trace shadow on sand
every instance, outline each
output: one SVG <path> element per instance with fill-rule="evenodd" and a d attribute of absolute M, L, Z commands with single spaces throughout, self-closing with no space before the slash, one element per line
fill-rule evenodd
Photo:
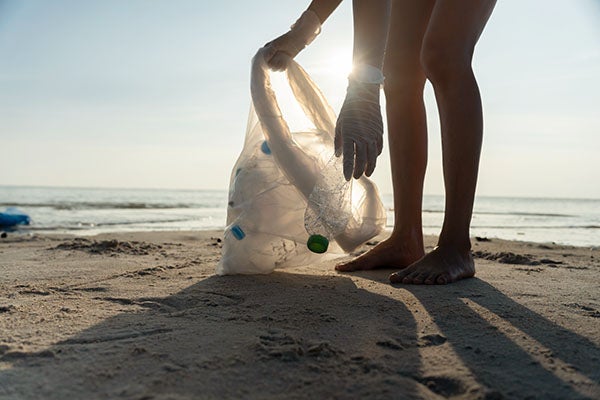
<path fill-rule="evenodd" d="M 586 398 L 598 384 L 600 351 L 592 342 L 561 327 L 515 302 L 485 282 L 475 279 L 440 288 L 415 287 L 389 288 L 395 299 L 358 288 L 348 276 L 315 276 L 279 272 L 268 276 L 210 277 L 171 296 L 163 298 L 101 299 L 122 304 L 124 311 L 34 356 L 10 360 L 13 367 L 0 372 L 0 398 L 35 398 L 54 399 L 77 398 L 172 399 L 213 398 L 413 398 Z M 424 351 L 433 347 L 451 349 L 471 372 L 474 382 L 461 381 L 460 377 L 434 375 L 424 367 Z M 423 341 L 424 332 L 418 331 L 413 307 L 408 300 L 417 298 L 437 325 L 444 341 Z M 576 391 L 566 377 L 589 380 L 589 390 L 583 394 Z M 380 282 L 386 282 L 387 271 L 356 274 Z M 548 356 L 557 359 L 557 371 L 547 369 Z M 566 351 L 560 344 L 568 341 L 577 351 Z M 510 337 L 527 336 L 522 343 Z M 476 307 L 490 311 L 483 315 Z M 574 370 L 561 372 L 560 367 Z M 535 354 L 547 359 L 540 361 Z"/>

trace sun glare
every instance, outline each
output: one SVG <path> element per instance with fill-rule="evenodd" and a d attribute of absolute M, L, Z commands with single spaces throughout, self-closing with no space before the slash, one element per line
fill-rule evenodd
<path fill-rule="evenodd" d="M 332 77 L 341 77 L 345 79 L 350 73 L 352 69 L 351 49 L 342 48 L 338 48 L 333 51 L 325 54 L 318 54 L 311 60 L 313 61 L 305 66 L 307 70 L 310 74 Z"/>
<path fill-rule="evenodd" d="M 302 65 L 313 78 L 317 82 L 326 82 L 338 80 L 344 85 L 347 77 L 352 70 L 351 51 L 348 49 L 336 49 L 335 51 L 323 56 L 315 58 L 313 62 Z M 295 99 L 290 87 L 285 73 L 271 71 L 270 75 L 271 85 L 275 92 L 278 104 L 285 119 L 290 127 L 291 131 L 302 130 L 313 126 L 308 119 Z M 334 97 L 327 99 L 335 103 L 336 99 Z"/>
<path fill-rule="evenodd" d="M 271 72 L 270 76 L 271 84 L 276 96 L 277 102 L 284 118 L 288 124 L 291 131 L 296 131 L 305 129 L 311 127 L 312 123 L 308 120 L 301 107 L 296 100 L 287 80 L 286 74 L 282 72 Z"/>
<path fill-rule="evenodd" d="M 319 73 L 325 74 L 330 76 L 341 77 L 345 78 L 349 75 L 352 70 L 352 61 L 349 55 L 351 53 L 338 51 L 333 53 L 323 60 L 322 64 L 316 68 Z"/>
<path fill-rule="evenodd" d="M 337 56 L 333 56 L 328 60 L 327 65 L 327 72 L 333 75 L 347 77 L 351 73 L 352 69 L 352 63 L 350 58 L 339 55 Z"/>

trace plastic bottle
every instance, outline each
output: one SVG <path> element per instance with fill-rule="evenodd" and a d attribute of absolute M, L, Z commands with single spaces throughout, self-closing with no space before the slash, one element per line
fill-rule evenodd
<path fill-rule="evenodd" d="M 240 211 L 234 211 L 234 209 L 237 205 L 234 199 L 235 195 L 235 185 L 238 179 L 248 181 L 248 183 L 252 183 L 257 177 L 253 175 L 260 174 L 260 171 L 252 170 L 238 166 L 235 171 L 233 189 L 233 193 L 230 192 L 228 203 L 229 210 L 227 211 L 231 212 L 231 219 L 239 219 Z M 229 227 L 228 225 L 227 229 L 233 237 L 239 241 L 243 240 L 246 236 L 247 226 L 242 227 L 239 223 L 231 224 L 230 225 L 228 220 Z M 266 139 L 260 143 L 260 149 L 263 154 L 263 157 L 271 157 L 272 152 Z M 240 176 L 242 172 L 249 173 L 254 179 L 248 177 Z M 242 188 L 241 192 L 250 192 L 246 189 Z M 264 179 L 257 178 L 264 182 Z M 247 225 L 246 223 L 241 225 Z"/>
<path fill-rule="evenodd" d="M 342 158 L 333 155 L 321 172 L 309 198 L 304 220 L 305 228 L 309 235 L 307 243 L 308 249 L 315 253 L 325 253 L 329 246 L 330 241 L 343 234 L 352 215 L 352 203 L 351 199 L 352 189 L 352 183 L 344 180 Z"/>

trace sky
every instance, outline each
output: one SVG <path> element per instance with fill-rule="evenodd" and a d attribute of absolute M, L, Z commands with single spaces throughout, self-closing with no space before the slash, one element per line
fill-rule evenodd
<path fill-rule="evenodd" d="M 285 32 L 307 6 L 308 0 L 269 1 L 127 0 L 82 1 L 72 0 L 0 0 L 0 185 L 29 185 L 137 188 L 226 189 L 233 165 L 242 148 L 250 102 L 250 60 L 260 46 Z M 473 65 L 482 92 L 485 129 L 478 187 L 478 195 L 600 198 L 600 0 L 500 0 L 477 46 Z M 346 0 L 324 25 L 321 35 L 296 58 L 322 89 L 336 111 L 342 105 L 351 58 L 352 32 L 351 2 Z M 443 194 L 439 125 L 433 92 L 429 84 L 426 89 L 429 135 L 429 163 L 424 193 Z M 387 145 L 373 177 L 382 193 L 392 193 Z"/>

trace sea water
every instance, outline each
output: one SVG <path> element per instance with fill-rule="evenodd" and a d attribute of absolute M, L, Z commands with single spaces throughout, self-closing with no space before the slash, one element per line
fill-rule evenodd
<path fill-rule="evenodd" d="M 86 235 L 109 232 L 179 230 L 204 230 L 223 229 L 225 224 L 227 201 L 227 191 L 161 190 L 80 188 L 25 187 L 0 186 L 0 212 L 7 207 L 13 206 L 30 215 L 32 222 L 29 227 L 19 228 L 23 230 L 46 233 L 50 232 L 71 233 Z"/>
<path fill-rule="evenodd" d="M 37 232 L 45 233 L 54 232 L 87 235 L 110 232 L 183 230 L 222 230 L 225 226 L 227 202 L 227 190 L 162 190 L 26 187 L 0 186 L 0 213 L 7 207 L 17 207 L 32 217 L 31 226 L 18 228 L 20 233 Z M 471 227 L 471 236 L 586 246 L 600 246 L 600 199 L 567 199 L 488 197 L 480 197 L 476 199 Z M 438 234 L 443 220 L 444 198 L 440 196 L 426 195 L 423 202 L 423 229 L 426 234 Z M 387 226 L 389 230 L 394 225 L 392 195 L 384 195 L 383 200 L 388 211 Z"/>

